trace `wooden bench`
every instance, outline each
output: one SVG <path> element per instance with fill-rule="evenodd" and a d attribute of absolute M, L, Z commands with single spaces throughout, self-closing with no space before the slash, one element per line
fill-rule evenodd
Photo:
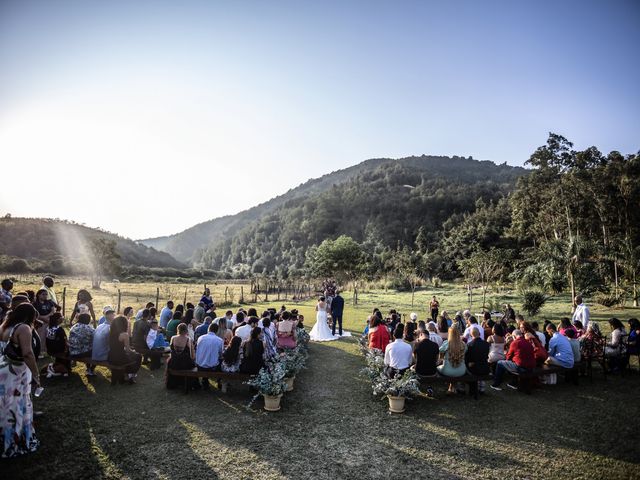
<path fill-rule="evenodd" d="M 561 374 L 565 376 L 565 380 L 568 382 L 570 381 L 576 385 L 579 383 L 579 374 L 582 367 L 582 362 L 576 362 L 572 368 L 566 368 L 554 365 L 545 364 L 541 367 L 537 367 L 530 372 L 521 373 L 515 372 L 509 372 L 513 375 L 518 378 L 518 389 L 529 394 L 532 390 L 538 380 L 541 376 L 552 374 Z"/>
<path fill-rule="evenodd" d="M 111 384 L 112 386 L 117 384 L 124 379 L 124 374 L 127 367 L 133 364 L 128 364 L 118 365 L 112 364 L 107 361 L 96 361 L 89 357 L 81 358 L 71 358 L 67 356 L 55 356 L 56 360 L 58 360 L 84 363 L 86 365 L 102 366 L 110 370 L 111 374 Z"/>
<path fill-rule="evenodd" d="M 140 354 L 143 358 L 143 364 L 145 358 L 149 358 L 149 370 L 156 370 L 162 367 L 161 360 L 163 356 L 170 356 L 170 349 L 163 350 L 157 349 L 148 349 L 143 351 L 133 348 L 135 352 Z"/>
<path fill-rule="evenodd" d="M 216 379 L 220 388 L 223 393 L 226 392 L 226 388 L 224 384 L 221 384 L 223 380 L 228 381 L 244 382 L 250 379 L 254 376 L 253 374 L 237 373 L 233 373 L 217 371 L 213 372 L 209 371 L 199 371 L 195 368 L 190 370 L 182 370 L 168 369 L 168 374 L 178 377 L 184 377 L 184 389 L 185 393 L 189 392 L 190 387 L 189 378 L 201 378 Z"/>
<path fill-rule="evenodd" d="M 430 377 L 419 377 L 419 382 L 423 385 L 434 383 L 467 383 L 471 386 L 470 392 L 476 400 L 478 399 L 479 389 L 478 382 L 483 381 L 489 381 L 493 378 L 489 375 L 479 376 L 468 373 L 459 377 L 449 377 L 438 373 L 436 376 Z"/>

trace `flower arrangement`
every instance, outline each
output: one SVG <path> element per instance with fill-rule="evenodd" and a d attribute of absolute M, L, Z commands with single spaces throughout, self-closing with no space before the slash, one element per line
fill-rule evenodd
<path fill-rule="evenodd" d="M 278 396 L 284 393 L 286 388 L 285 375 L 286 372 L 284 362 L 272 362 L 264 366 L 256 375 L 245 383 L 259 390 L 258 393 L 253 397 L 248 406 L 251 406 L 260 395 L 269 396 Z"/>
<path fill-rule="evenodd" d="M 420 386 L 415 373 L 408 369 L 401 375 L 397 375 L 393 378 L 388 377 L 384 372 L 372 382 L 373 395 L 384 395 L 388 396 L 409 398 L 420 393 L 419 385 Z"/>
<path fill-rule="evenodd" d="M 285 370 L 285 377 L 289 378 L 294 376 L 301 370 L 306 367 L 305 366 L 307 354 L 301 347 L 296 347 L 295 349 L 289 350 L 283 354 L 281 362 L 283 363 Z"/>
<path fill-rule="evenodd" d="M 296 331 L 297 344 L 298 346 L 306 349 L 310 340 L 310 336 L 308 332 L 303 328 L 297 328 Z"/>

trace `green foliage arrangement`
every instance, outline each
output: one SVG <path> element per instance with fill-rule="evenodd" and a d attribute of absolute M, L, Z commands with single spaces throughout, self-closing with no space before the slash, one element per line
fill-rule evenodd
<path fill-rule="evenodd" d="M 537 315 L 547 301 L 547 297 L 543 292 L 531 290 L 524 293 L 523 304 L 522 308 L 528 315 L 532 317 Z"/>

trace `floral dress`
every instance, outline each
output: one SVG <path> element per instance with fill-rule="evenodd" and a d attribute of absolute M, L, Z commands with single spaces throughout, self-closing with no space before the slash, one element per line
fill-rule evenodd
<path fill-rule="evenodd" d="M 33 409 L 31 397 L 31 389 L 32 373 L 21 356 L 14 357 L 4 353 L 0 358 L 0 437 L 3 442 L 0 458 L 10 458 L 37 451 L 39 444 L 33 425 Z M 19 345 L 13 344 L 15 350 L 20 356 L 21 354 Z M 10 343 L 14 331 L 16 327 L 14 326 L 9 335 Z"/>

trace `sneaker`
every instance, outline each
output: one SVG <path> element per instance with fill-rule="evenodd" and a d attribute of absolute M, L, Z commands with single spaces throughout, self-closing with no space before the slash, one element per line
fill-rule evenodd
<path fill-rule="evenodd" d="M 491 388 L 494 390 L 498 391 L 502 391 L 502 388 L 498 386 L 490 385 L 490 389 Z"/>
<path fill-rule="evenodd" d="M 510 383 L 509 383 L 506 385 L 510 388 L 514 390 L 518 390 L 518 386 L 516 385 L 514 385 Z"/>
<path fill-rule="evenodd" d="M 433 388 L 429 387 L 426 390 L 426 394 L 427 396 L 432 398 L 434 395 L 434 393 Z"/>

